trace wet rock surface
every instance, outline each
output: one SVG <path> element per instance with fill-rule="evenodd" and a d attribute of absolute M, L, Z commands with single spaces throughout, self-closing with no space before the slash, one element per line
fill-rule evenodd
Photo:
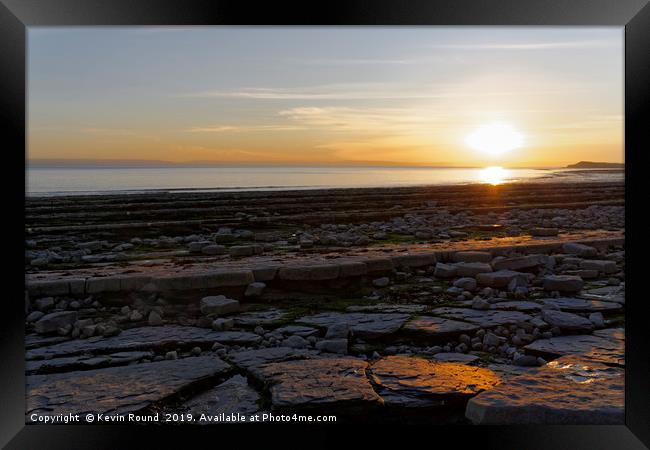
<path fill-rule="evenodd" d="M 348 408 L 369 407 L 381 404 L 381 399 L 373 389 L 366 375 L 367 362 L 354 358 L 323 358 L 300 361 L 293 361 L 269 364 L 261 369 L 259 373 L 260 378 L 270 385 L 271 401 L 277 409 L 296 407 L 305 408 L 315 407 Z"/>
<path fill-rule="evenodd" d="M 621 329 L 621 331 L 607 335 L 599 335 L 597 331 L 592 335 L 581 335 L 559 336 L 548 339 L 540 339 L 526 346 L 525 349 L 532 352 L 554 356 L 573 354 L 583 354 L 594 360 L 611 364 L 624 365 L 624 335 Z"/>
<path fill-rule="evenodd" d="M 570 424 L 611 425 L 622 425 L 624 421 L 624 370 L 573 356 L 565 356 L 549 363 L 539 369 L 514 377 L 501 385 L 480 394 L 470 400 L 467 406 L 466 415 L 474 424 L 547 424 L 566 425 Z"/>
<path fill-rule="evenodd" d="M 160 401 L 201 380 L 216 376 L 229 370 L 229 366 L 218 358 L 212 355 L 203 357 L 189 358 L 178 361 L 166 361 L 145 363 L 128 366 L 59 374 L 39 375 L 28 376 L 26 380 L 27 390 L 27 417 L 32 413 L 53 414 L 80 414 L 88 412 L 110 414 L 116 414 L 140 411 L 156 402 Z"/>
<path fill-rule="evenodd" d="M 426 407 L 439 406 L 443 400 L 459 396 L 472 396 L 484 390 L 499 384 L 500 380 L 492 371 L 483 368 L 448 362 L 436 362 L 417 357 L 397 356 L 389 356 L 374 363 L 370 369 L 371 379 L 376 386 L 385 403 L 390 406 Z"/>
<path fill-rule="evenodd" d="M 587 186 L 499 186 L 499 198 L 477 187 L 414 188 L 264 193 L 196 193 L 90 197 L 82 199 L 28 199 L 25 307 L 27 393 L 30 412 L 84 412 L 164 411 L 210 415 L 308 410 L 320 414 L 340 414 L 342 421 L 449 423 L 618 423 L 624 364 L 625 261 L 622 185 L 602 183 Z"/>

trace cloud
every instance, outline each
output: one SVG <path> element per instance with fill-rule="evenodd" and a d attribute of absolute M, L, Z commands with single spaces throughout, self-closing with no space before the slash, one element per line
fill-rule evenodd
<path fill-rule="evenodd" d="M 183 97 L 222 98 L 257 99 L 266 100 L 340 100 L 389 99 L 411 99 L 444 97 L 446 94 L 438 94 L 429 90 L 430 86 L 401 84 L 395 83 L 349 83 L 347 84 L 330 84 L 299 87 L 246 87 L 234 90 L 217 90 L 186 94 Z M 445 86 L 439 84 L 438 89 Z"/>
<path fill-rule="evenodd" d="M 218 125 L 212 125 L 214 126 L 192 127 L 183 131 L 195 133 L 235 133 L 257 131 L 294 131 L 304 129 L 303 127 L 294 126 L 276 125 L 245 126 Z"/>
<path fill-rule="evenodd" d="M 347 131 L 368 131 L 375 132 L 379 129 L 392 128 L 411 128 L 415 125 L 435 121 L 433 117 L 422 114 L 423 112 L 416 113 L 412 110 L 401 108 L 360 108 L 338 107 L 320 107 L 304 106 L 279 111 L 278 114 L 300 124 L 312 127 L 323 127 L 331 129 Z"/>
<path fill-rule="evenodd" d="M 327 59 L 301 59 L 292 62 L 309 65 L 328 65 L 326 66 L 335 65 L 405 65 L 418 63 L 423 61 L 416 59 L 378 59 L 356 58 Z"/>
<path fill-rule="evenodd" d="M 585 117 L 584 120 L 560 123 L 546 127 L 546 129 L 555 130 L 573 130 L 578 131 L 582 130 L 586 131 L 591 130 L 604 130 L 613 127 L 620 127 L 621 133 L 623 130 L 623 115 L 612 114 L 610 115 L 601 115 L 590 117 Z"/>
<path fill-rule="evenodd" d="M 573 49 L 596 48 L 611 47 L 619 45 L 618 42 L 610 40 L 589 40 L 585 41 L 544 42 L 514 43 L 495 43 L 473 44 L 438 44 L 430 46 L 430 48 L 445 49 L 468 50 L 536 50 L 559 49 Z"/>
<path fill-rule="evenodd" d="M 340 100 L 408 100 L 465 98 L 504 96 L 539 95 L 572 92 L 588 89 L 588 83 L 565 82 L 561 86 L 535 83 L 530 80 L 523 86 L 515 76 L 496 75 L 493 89 L 486 88 L 489 84 L 473 82 L 437 83 L 382 83 L 378 82 L 329 84 L 297 87 L 246 87 L 230 90 L 214 90 L 176 95 L 187 98 L 219 98 L 292 101 L 299 100 L 317 101 Z"/>

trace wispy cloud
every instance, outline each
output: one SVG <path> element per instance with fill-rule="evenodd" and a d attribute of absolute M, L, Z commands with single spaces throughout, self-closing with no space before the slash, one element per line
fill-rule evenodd
<path fill-rule="evenodd" d="M 178 96 L 188 98 L 221 98 L 267 100 L 308 100 L 313 101 L 326 100 L 406 100 L 501 96 L 540 95 L 562 92 L 575 92 L 579 89 L 585 89 L 585 83 L 577 85 L 568 82 L 561 86 L 543 89 L 538 86 L 535 90 L 530 87 L 512 86 L 507 89 L 470 89 L 471 85 L 460 83 L 418 84 L 396 83 L 366 83 L 332 84 L 296 87 L 244 87 L 232 90 L 215 90 L 184 94 Z"/>
<path fill-rule="evenodd" d="M 512 43 L 488 43 L 466 44 L 437 44 L 430 46 L 430 48 L 443 49 L 470 50 L 537 50 L 560 49 L 574 49 L 595 48 L 612 47 L 618 44 L 609 40 L 585 40 L 583 41 L 544 42 Z"/>
<path fill-rule="evenodd" d="M 207 91 L 185 95 L 186 97 L 255 99 L 268 100 L 320 100 L 349 99 L 353 100 L 374 99 L 422 98 L 422 86 L 412 86 L 394 85 L 386 83 L 351 83 L 349 84 L 332 84 L 297 87 L 246 87 L 234 90 L 219 90 Z"/>
<path fill-rule="evenodd" d="M 584 120 L 560 123 L 548 126 L 545 128 L 551 130 L 569 130 L 578 131 L 582 130 L 584 131 L 601 130 L 613 127 L 622 127 L 623 121 L 623 116 L 621 115 L 611 114 L 613 115 L 601 115 L 583 118 Z"/>
<path fill-rule="evenodd" d="M 433 110 L 402 108 L 381 108 L 317 107 L 304 107 L 297 107 L 279 111 L 279 115 L 303 126 L 325 128 L 334 131 L 345 131 L 366 132 L 375 134 L 379 131 L 383 132 L 404 133 L 414 132 L 424 128 L 429 129 L 434 126 L 444 126 L 449 116 L 437 114 Z"/>
<path fill-rule="evenodd" d="M 119 135 L 124 136 L 135 136 L 139 134 L 138 132 L 129 129 L 115 128 L 88 127 L 82 128 L 79 130 L 84 133 L 99 134 Z"/>
<path fill-rule="evenodd" d="M 323 65 L 327 66 L 352 65 L 402 65 L 415 64 L 423 61 L 422 60 L 416 59 L 382 59 L 360 58 L 351 58 L 329 59 L 323 58 L 325 59 L 303 59 L 292 61 L 293 62 L 308 65 Z"/>
<path fill-rule="evenodd" d="M 284 125 L 270 125 L 248 126 L 217 125 L 216 125 L 210 125 L 212 126 L 192 127 L 183 131 L 194 133 L 239 133 L 244 132 L 267 131 L 294 131 L 304 129 L 304 127 Z"/>

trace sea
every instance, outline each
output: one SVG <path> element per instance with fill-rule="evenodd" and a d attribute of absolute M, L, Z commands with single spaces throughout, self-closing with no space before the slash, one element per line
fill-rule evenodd
<path fill-rule="evenodd" d="M 391 167 L 266 167 L 26 167 L 26 196 L 88 195 L 127 193 L 141 193 L 149 191 L 237 191 L 380 187 L 393 187 L 485 183 L 493 185 L 517 182 L 566 182 L 623 181 L 624 171 L 620 169 L 514 169 L 497 167 L 471 168 Z"/>

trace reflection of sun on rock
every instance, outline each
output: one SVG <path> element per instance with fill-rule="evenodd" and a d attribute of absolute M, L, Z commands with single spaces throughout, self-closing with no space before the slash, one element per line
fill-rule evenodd
<path fill-rule="evenodd" d="M 575 354 L 587 355 L 590 359 L 608 364 L 620 365 L 624 365 L 624 333 L 622 329 L 597 330 L 591 335 L 576 335 L 558 336 L 547 339 L 541 339 L 529 344 L 525 347 L 526 351 L 544 356 L 549 356 L 553 357 L 562 355 Z"/>
<path fill-rule="evenodd" d="M 469 401 L 465 415 L 474 423 L 481 424 L 624 424 L 624 370 L 602 364 L 577 356 L 572 355 L 563 357 L 524 375 L 512 377 L 508 382 L 480 394 Z"/>
<path fill-rule="evenodd" d="M 380 360 L 371 366 L 370 372 L 372 381 L 378 388 L 379 392 L 387 406 L 429 407 L 443 404 L 444 400 L 455 399 L 472 396 L 484 390 L 489 389 L 500 383 L 499 377 L 491 370 L 458 363 L 446 362 L 434 362 L 423 358 L 403 356 L 390 356 Z"/>

